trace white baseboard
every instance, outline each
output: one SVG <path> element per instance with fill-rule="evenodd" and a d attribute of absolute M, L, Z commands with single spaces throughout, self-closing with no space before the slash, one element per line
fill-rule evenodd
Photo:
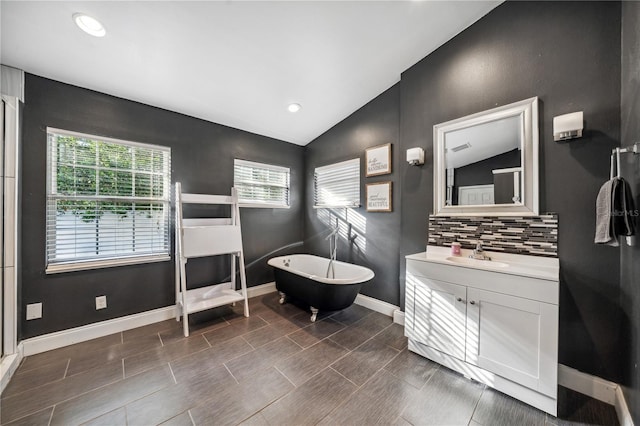
<path fill-rule="evenodd" d="M 558 364 L 558 384 L 562 386 L 606 403 L 614 406 L 621 426 L 634 426 L 624 395 L 620 386 L 616 383 L 585 373 L 562 364 Z"/>
<path fill-rule="evenodd" d="M 247 297 L 250 298 L 256 297 L 270 293 L 275 292 L 276 290 L 275 282 L 270 282 L 264 284 L 247 288 Z"/>
<path fill-rule="evenodd" d="M 15 354 L 7 355 L 3 357 L 0 363 L 0 394 L 4 391 L 11 378 L 19 366 L 23 358 L 23 346 L 21 342 L 17 347 L 17 350 Z"/>
<path fill-rule="evenodd" d="M 65 330 L 31 338 L 22 341 L 24 348 L 24 356 L 28 356 L 93 339 L 158 322 L 173 318 L 175 318 L 175 306 L 170 306 L 136 314 Z"/>
<path fill-rule="evenodd" d="M 120 332 L 173 318 L 175 318 L 175 306 L 170 306 L 149 311 L 92 324 L 84 326 L 52 333 L 28 339 L 21 342 L 24 348 L 24 356 L 28 356 L 54 349 Z M 262 295 L 275 291 L 275 283 L 273 282 L 261 285 L 247 288 L 247 294 L 248 298 L 256 297 Z"/>
<path fill-rule="evenodd" d="M 562 364 L 558 364 L 558 384 L 611 405 L 615 405 L 617 384 L 595 376 L 585 373 Z"/>
<path fill-rule="evenodd" d="M 393 317 L 395 311 L 400 309 L 399 307 L 383 301 L 367 296 L 358 293 L 354 303 L 391 317 Z"/>

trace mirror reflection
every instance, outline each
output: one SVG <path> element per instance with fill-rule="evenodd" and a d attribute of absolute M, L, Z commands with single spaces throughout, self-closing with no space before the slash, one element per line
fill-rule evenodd
<path fill-rule="evenodd" d="M 446 174 L 446 198 L 444 203 L 448 206 L 508 204 L 521 204 L 523 127 L 522 114 L 512 116 L 448 132 L 444 135 Z"/>

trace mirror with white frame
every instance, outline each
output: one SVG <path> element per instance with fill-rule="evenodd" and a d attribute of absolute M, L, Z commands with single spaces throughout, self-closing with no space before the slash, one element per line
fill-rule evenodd
<path fill-rule="evenodd" d="M 535 215 L 539 214 L 538 179 L 538 97 L 525 100 L 446 122 L 434 126 L 434 214 L 441 216 L 472 215 L 483 216 L 516 215 Z"/>

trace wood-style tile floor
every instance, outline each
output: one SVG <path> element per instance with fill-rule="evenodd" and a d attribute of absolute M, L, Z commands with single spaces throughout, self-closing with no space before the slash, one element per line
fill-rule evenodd
<path fill-rule="evenodd" d="M 294 304 L 279 305 L 277 293 L 250 300 L 251 316 L 245 319 L 238 308 L 223 308 L 203 313 L 191 327 L 190 338 L 182 337 L 181 324 L 170 320 L 25 358 L 3 394 L 0 403 L 0 423 L 15 425 L 307 425 L 424 425 L 521 425 L 618 424 L 614 408 L 560 387 L 561 418 L 555 418 L 407 351 L 403 328 L 387 317 L 357 305 L 337 313 L 321 315 L 316 323 L 310 323 L 310 314 Z"/>

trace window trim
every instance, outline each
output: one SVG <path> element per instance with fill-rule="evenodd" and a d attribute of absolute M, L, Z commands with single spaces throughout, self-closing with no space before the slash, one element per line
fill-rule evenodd
<path fill-rule="evenodd" d="M 46 201 L 45 216 L 49 216 L 49 200 L 54 199 L 72 199 L 76 197 L 61 196 L 52 193 L 52 171 L 56 157 L 51 156 L 48 137 L 52 133 L 67 136 L 97 140 L 101 142 L 112 143 L 137 148 L 143 148 L 166 152 L 169 156 L 169 162 L 166 176 L 167 182 L 163 189 L 166 193 L 166 200 L 161 200 L 151 197 L 129 197 L 107 196 L 95 196 L 96 200 L 113 200 L 122 199 L 128 202 L 149 201 L 167 203 L 167 248 L 166 252 L 154 254 L 145 254 L 108 257 L 96 259 L 87 259 L 50 262 L 48 255 L 48 236 L 47 222 L 45 219 L 45 275 L 68 272 L 99 269 L 103 268 L 162 262 L 171 260 L 172 207 L 171 202 L 172 195 L 171 184 L 171 148 L 166 146 L 136 142 L 124 139 L 117 139 L 99 135 L 61 129 L 47 126 L 46 130 L 47 140 L 47 150 L 46 165 L 47 169 L 46 182 Z M 87 198 L 92 196 L 81 196 L 77 198 Z"/>
<path fill-rule="evenodd" d="M 48 264 L 45 273 L 48 275 L 76 271 L 100 269 L 102 268 L 124 266 L 128 265 L 145 264 L 172 260 L 170 255 L 161 254 L 163 255 L 147 255 L 120 257 L 108 258 L 97 260 L 84 260 L 64 262 L 59 262 L 52 264 Z"/>
<path fill-rule="evenodd" d="M 236 158 L 234 158 L 234 168 L 233 166 L 234 173 L 233 178 L 234 186 L 236 186 L 236 182 L 235 169 L 236 165 L 259 168 L 273 171 L 286 173 L 288 177 L 288 184 L 286 187 L 288 191 L 288 204 L 284 205 L 284 204 L 268 202 L 262 202 L 258 200 L 253 200 L 250 202 L 243 202 L 239 200 L 239 207 L 246 208 L 259 208 L 282 209 L 291 209 L 291 171 L 290 167 L 276 165 L 272 164 L 253 161 Z M 265 185 L 268 186 L 279 186 L 284 188 L 286 186 L 278 185 Z"/>
<path fill-rule="evenodd" d="M 347 160 L 333 163 L 317 167 L 314 170 L 313 183 L 313 208 L 316 209 L 328 208 L 332 209 L 339 208 L 360 208 L 362 205 L 361 200 L 362 196 L 361 185 L 361 159 L 358 157 Z M 316 204 L 317 195 L 316 194 L 317 189 L 316 178 L 317 172 L 322 171 L 336 169 L 340 169 L 341 167 L 346 165 L 346 163 L 357 163 L 358 167 L 358 199 L 357 203 L 351 204 L 324 204 L 320 205 Z"/>

